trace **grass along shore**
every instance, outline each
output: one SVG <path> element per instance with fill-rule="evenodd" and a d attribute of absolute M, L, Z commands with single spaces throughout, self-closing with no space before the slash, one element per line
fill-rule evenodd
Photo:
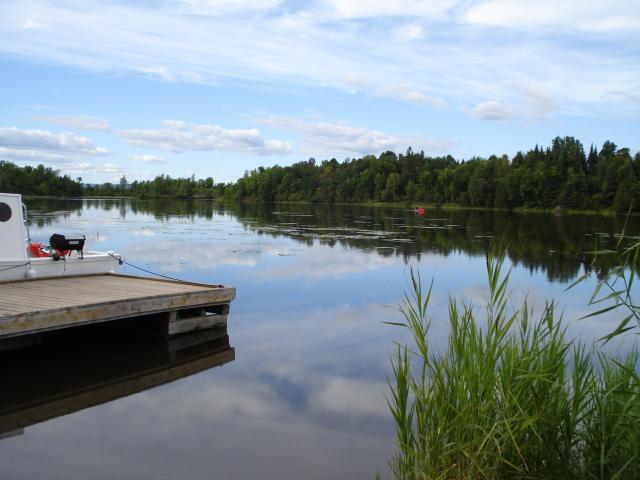
<path fill-rule="evenodd" d="M 399 346 L 393 360 L 393 377 L 390 381 L 389 407 L 395 421 L 397 453 L 390 463 L 394 479 L 439 479 L 443 480 L 484 479 L 640 479 L 640 379 L 638 372 L 640 357 L 636 349 L 623 358 L 610 358 L 597 352 L 597 345 L 587 345 L 567 339 L 552 303 L 535 320 L 526 302 L 516 311 L 510 310 L 509 273 L 502 274 L 502 262 L 491 258 L 487 262 L 489 297 L 486 306 L 486 319 L 479 319 L 477 308 L 451 299 L 449 303 L 450 334 L 444 350 L 432 344 L 429 333 L 431 322 L 428 314 L 431 289 L 424 291 L 419 275 L 411 273 L 412 289 L 406 294 L 401 309 L 403 321 L 394 323 L 407 331 L 411 340 Z"/>

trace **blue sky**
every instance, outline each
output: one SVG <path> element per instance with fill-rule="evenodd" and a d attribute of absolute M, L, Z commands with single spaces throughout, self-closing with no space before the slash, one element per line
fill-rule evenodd
<path fill-rule="evenodd" d="M 153 178 L 156 174 L 211 176 L 217 181 L 232 181 L 257 165 L 285 165 L 311 157 L 344 159 L 387 150 L 404 151 L 408 147 L 434 155 L 450 153 L 458 158 L 508 153 L 548 144 L 555 135 L 578 137 L 587 146 L 609 139 L 636 152 L 640 147 L 640 1 L 621 1 L 435 0 L 429 1 L 323 0 L 304 2 L 282 0 L 170 0 L 156 1 L 4 0 L 0 5 L 0 69 L 4 88 L 0 90 L 0 158 L 23 165 L 42 163 L 89 182 Z"/>

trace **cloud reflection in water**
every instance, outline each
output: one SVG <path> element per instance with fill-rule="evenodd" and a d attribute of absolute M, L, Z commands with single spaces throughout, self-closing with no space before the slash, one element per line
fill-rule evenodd
<path fill-rule="evenodd" d="M 480 303 L 486 293 L 485 252 L 488 236 L 509 235 L 515 304 L 526 291 L 537 312 L 547 299 L 554 297 L 568 322 L 584 314 L 592 282 L 565 293 L 566 282 L 583 267 L 574 253 L 591 245 L 584 232 L 604 229 L 592 218 L 511 217 L 479 212 L 437 212 L 438 218 L 418 219 L 402 210 L 365 209 L 338 207 L 293 207 L 286 214 L 244 206 L 222 207 L 176 202 L 153 205 L 114 202 L 102 204 L 87 202 L 64 216 L 53 217 L 32 231 L 44 238 L 56 230 L 98 233 L 102 245 L 123 253 L 132 263 L 190 280 L 235 285 L 239 294 L 231 309 L 229 333 L 236 350 L 236 360 L 223 368 L 207 371 L 182 380 L 29 428 L 23 436 L 0 440 L 0 464 L 8 466 L 11 478 L 84 478 L 89 470 L 98 478 L 279 478 L 373 478 L 377 470 L 384 471 L 393 449 L 393 427 L 383 398 L 394 341 L 403 339 L 402 331 L 382 323 L 400 318 L 395 308 L 405 287 L 409 265 L 418 266 L 426 283 L 434 276 L 432 340 L 442 346 L 447 334 L 447 300 L 450 295 Z M 569 334 L 597 338 L 611 327 L 608 319 L 570 323 Z M 617 220 L 601 219 L 607 229 L 617 229 Z"/>

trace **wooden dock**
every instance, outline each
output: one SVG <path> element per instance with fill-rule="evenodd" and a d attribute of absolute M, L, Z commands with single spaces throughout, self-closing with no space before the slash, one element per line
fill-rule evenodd
<path fill-rule="evenodd" d="M 98 274 L 45 278 L 6 282 L 0 282 L 0 340 L 8 338 L 66 328 L 136 317 L 130 320 L 152 319 L 160 322 L 167 336 L 218 326 L 226 325 L 230 302 L 235 298 L 235 288 L 218 285 L 210 285 L 117 274 Z"/>

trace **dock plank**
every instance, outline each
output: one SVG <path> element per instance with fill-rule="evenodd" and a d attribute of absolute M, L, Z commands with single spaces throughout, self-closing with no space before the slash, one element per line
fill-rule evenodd
<path fill-rule="evenodd" d="M 230 302 L 235 298 L 235 288 L 221 286 L 172 281 L 116 274 L 100 274 L 36 279 L 0 283 L 0 338 L 33 333 L 60 328 L 107 321 L 130 317 Z"/>

